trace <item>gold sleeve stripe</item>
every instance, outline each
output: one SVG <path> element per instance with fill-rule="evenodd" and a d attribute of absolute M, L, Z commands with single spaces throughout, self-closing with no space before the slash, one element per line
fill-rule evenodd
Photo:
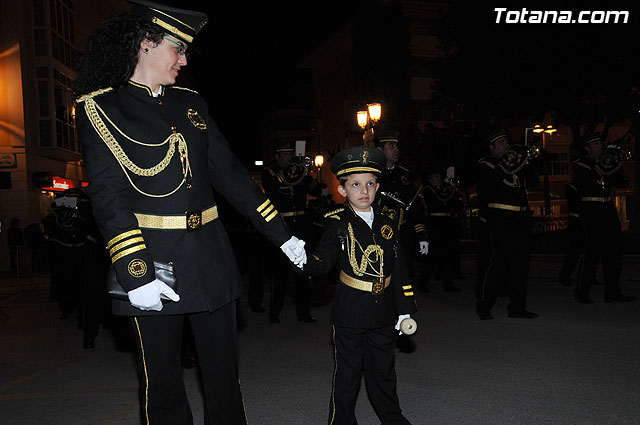
<path fill-rule="evenodd" d="M 144 243 L 144 239 L 141 237 L 134 237 L 136 238 L 129 239 L 114 246 L 110 249 L 109 254 L 111 256 L 113 256 L 115 252 L 116 252 L 124 248 L 132 245 L 136 245 L 139 243 Z"/>
<path fill-rule="evenodd" d="M 277 210 L 273 209 L 275 210 L 267 217 L 265 217 L 265 221 L 267 222 L 271 221 L 274 217 L 278 215 L 278 214 Z"/>
<path fill-rule="evenodd" d="M 112 264 L 113 264 L 120 259 L 125 256 L 130 254 L 141 250 L 146 249 L 146 245 L 142 244 L 125 250 L 120 252 L 113 257 L 112 260 Z"/>
<path fill-rule="evenodd" d="M 413 296 L 414 294 L 414 292 L 405 292 L 404 295 L 408 297 L 409 296 Z"/>
<path fill-rule="evenodd" d="M 272 202 L 268 199 L 256 209 L 258 210 L 256 211 L 260 212 L 268 205 Z"/>
<path fill-rule="evenodd" d="M 113 245 L 114 244 L 120 241 L 133 235 L 140 234 L 141 234 L 141 230 L 139 229 L 136 229 L 122 233 L 115 237 L 110 240 L 107 245 L 107 249 L 110 249 Z"/>
<path fill-rule="evenodd" d="M 407 286 L 402 286 L 402 288 L 403 290 L 407 290 L 412 288 L 412 285 L 405 285 Z"/>
<path fill-rule="evenodd" d="M 271 214 L 272 210 L 276 209 L 275 208 L 273 204 L 270 204 L 266 209 L 261 212 L 261 214 L 264 218 L 265 217 Z"/>

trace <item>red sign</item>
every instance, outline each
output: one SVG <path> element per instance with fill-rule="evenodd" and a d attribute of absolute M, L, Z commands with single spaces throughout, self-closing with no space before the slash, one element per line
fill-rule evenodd
<path fill-rule="evenodd" d="M 81 181 L 81 188 L 84 188 L 88 186 L 89 184 L 89 182 L 87 181 Z"/>
<path fill-rule="evenodd" d="M 58 191 L 62 191 L 76 187 L 73 180 L 60 177 L 56 176 L 52 176 L 52 187 L 41 187 L 42 190 Z"/>

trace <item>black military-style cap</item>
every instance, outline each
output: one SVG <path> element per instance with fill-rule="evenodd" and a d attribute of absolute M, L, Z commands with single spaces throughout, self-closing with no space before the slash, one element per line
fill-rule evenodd
<path fill-rule="evenodd" d="M 378 133 L 380 134 L 375 134 L 374 138 L 374 142 L 376 147 L 382 147 L 386 143 L 391 142 L 395 143 L 399 143 L 399 133 L 395 130 L 388 130 Z"/>
<path fill-rule="evenodd" d="M 275 152 L 278 153 L 290 152 L 294 152 L 294 150 L 292 146 L 292 143 L 287 141 L 279 141 L 275 143 Z"/>
<path fill-rule="evenodd" d="M 486 137 L 487 144 L 491 145 L 502 138 L 508 138 L 508 137 L 504 129 L 500 128 L 489 133 Z"/>
<path fill-rule="evenodd" d="M 131 13 L 148 20 L 163 28 L 168 33 L 188 43 L 192 43 L 194 37 L 208 21 L 208 16 L 202 12 L 181 9 L 170 7 L 160 3 L 143 0 L 128 0 L 132 5 Z"/>
<path fill-rule="evenodd" d="M 597 142 L 601 142 L 602 138 L 600 133 L 589 133 L 591 134 L 587 134 L 582 137 L 582 146 L 586 146 L 591 143 Z"/>
<path fill-rule="evenodd" d="M 383 152 L 376 148 L 365 146 L 358 146 L 341 150 L 331 161 L 331 170 L 338 177 L 356 173 L 368 173 L 381 174 L 386 164 L 386 157 Z"/>

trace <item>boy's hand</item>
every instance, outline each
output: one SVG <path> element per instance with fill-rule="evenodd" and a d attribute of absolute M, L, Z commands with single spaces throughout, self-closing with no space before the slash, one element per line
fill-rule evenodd
<path fill-rule="evenodd" d="M 425 255 L 427 255 L 428 254 L 429 244 L 427 241 L 420 241 L 419 244 L 420 254 Z"/>
<path fill-rule="evenodd" d="M 409 313 L 404 315 L 400 315 L 398 316 L 398 320 L 395 326 L 395 329 L 399 331 L 399 335 L 402 335 L 403 333 L 404 332 L 400 331 L 400 325 L 403 319 L 411 318 L 410 317 Z"/>

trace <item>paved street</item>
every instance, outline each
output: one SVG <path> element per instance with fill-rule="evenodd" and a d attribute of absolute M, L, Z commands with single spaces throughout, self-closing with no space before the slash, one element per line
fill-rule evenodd
<path fill-rule="evenodd" d="M 570 288 L 561 286 L 554 280 L 560 265 L 560 256 L 533 256 L 528 307 L 541 315 L 535 320 L 506 318 L 506 298 L 499 299 L 491 321 L 479 321 L 474 313 L 473 282 L 474 259 L 466 256 L 462 265 L 468 279 L 456 281 L 463 290 L 461 294 L 444 294 L 440 282 L 432 282 L 432 293 L 417 295 L 420 310 L 415 317 L 420 328 L 413 338 L 417 348 L 411 353 L 397 353 L 398 390 L 403 411 L 413 424 L 640 424 L 640 301 L 626 304 L 604 304 L 601 285 L 593 288 L 594 305 L 580 305 L 573 300 Z M 48 302 L 48 275 L 42 275 L 27 279 L 0 281 L 0 423 L 15 425 L 54 424 L 118 425 L 138 423 L 137 382 L 132 352 L 117 350 L 111 332 L 102 329 L 93 350 L 82 350 L 82 335 L 73 319 L 60 320 L 56 305 Z M 330 342 L 329 303 L 321 303 L 311 310 L 319 322 L 310 324 L 296 322 L 294 300 L 288 297 L 280 324 L 268 324 L 266 313 L 250 313 L 244 297 L 240 302 L 240 371 L 247 414 L 251 425 L 326 424 L 333 368 L 333 354 Z M 640 296 L 640 258 L 628 257 L 625 261 L 622 285 L 626 294 Z M 202 406 L 196 368 L 184 370 L 196 424 L 202 424 Z M 359 423 L 365 425 L 379 423 L 368 401 L 363 384 L 357 408 Z M 320 300 L 327 286 L 317 285 L 313 291 Z"/>

